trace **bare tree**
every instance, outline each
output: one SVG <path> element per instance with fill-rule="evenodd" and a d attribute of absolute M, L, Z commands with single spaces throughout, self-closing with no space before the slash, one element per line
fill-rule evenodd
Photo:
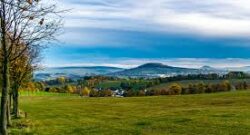
<path fill-rule="evenodd" d="M 7 129 L 7 116 L 8 94 L 10 90 L 10 64 L 14 61 L 23 56 L 27 50 L 32 51 L 40 49 L 46 43 L 55 39 L 56 34 L 60 28 L 61 20 L 59 15 L 57 14 L 63 11 L 57 11 L 56 4 L 49 4 L 52 0 L 18 0 L 1 0 L 1 16 L 0 14 L 1 22 L 1 39 L 2 59 L 1 63 L 2 67 L 2 86 L 1 109 L 1 130 L 1 134 L 5 135 L 8 134 Z M 24 45 L 21 48 L 20 45 Z"/>

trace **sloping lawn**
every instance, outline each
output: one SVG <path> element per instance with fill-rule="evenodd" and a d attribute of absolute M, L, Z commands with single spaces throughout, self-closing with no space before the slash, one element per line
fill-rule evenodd
<path fill-rule="evenodd" d="M 76 96 L 25 96 L 21 97 L 21 109 L 28 113 L 28 119 L 32 122 L 32 126 L 24 130 L 16 130 L 12 129 L 12 132 L 18 134 L 26 133 L 44 135 L 81 135 L 85 134 L 102 135 L 161 135 L 174 134 L 181 135 L 185 134 L 190 135 L 218 134 L 227 135 L 245 135 L 250 134 L 250 91 L 245 91 L 243 92 L 235 92 L 197 95 L 173 96 L 149 97 L 127 98 L 83 98 Z"/>

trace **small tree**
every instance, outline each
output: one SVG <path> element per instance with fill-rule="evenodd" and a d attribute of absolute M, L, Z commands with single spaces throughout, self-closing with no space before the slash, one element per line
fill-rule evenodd
<path fill-rule="evenodd" d="M 219 86 L 218 90 L 221 91 L 230 91 L 231 89 L 231 85 L 229 81 L 224 81 L 220 83 Z"/>
<path fill-rule="evenodd" d="M 104 90 L 105 95 L 104 93 L 105 97 L 110 97 L 114 94 L 113 93 L 112 91 L 108 89 L 109 90 Z"/>
<path fill-rule="evenodd" d="M 136 92 L 132 90 L 129 90 L 125 91 L 123 96 L 126 97 L 131 97 L 136 96 Z"/>
<path fill-rule="evenodd" d="M 55 87 L 51 87 L 49 90 L 49 92 L 55 93 L 59 92 L 59 88 Z"/>
<path fill-rule="evenodd" d="M 65 77 L 60 77 L 58 78 L 57 79 L 57 80 L 59 84 L 65 84 L 66 80 Z"/>
<path fill-rule="evenodd" d="M 169 93 L 167 89 L 166 88 L 162 88 L 164 89 L 161 89 L 161 95 L 168 95 Z"/>
<path fill-rule="evenodd" d="M 92 97 L 98 97 L 98 91 L 92 89 L 91 91 L 90 89 L 90 93 L 89 96 Z"/>
<path fill-rule="evenodd" d="M 147 96 L 157 96 L 161 95 L 161 90 L 155 89 L 150 89 L 152 90 L 148 90 L 146 93 Z"/>
<path fill-rule="evenodd" d="M 139 92 L 138 90 L 138 96 L 145 96 L 146 94 L 144 90 L 140 90 Z"/>
<path fill-rule="evenodd" d="M 112 96 L 112 91 L 110 90 L 102 90 L 98 92 L 98 95 L 101 97 L 108 97 Z"/>
<path fill-rule="evenodd" d="M 81 92 L 81 96 L 89 96 L 90 94 L 90 89 L 88 87 L 84 87 L 82 91 Z"/>
<path fill-rule="evenodd" d="M 182 88 L 179 84 L 175 83 L 173 84 L 171 84 L 169 88 L 169 94 L 172 95 L 180 95 L 182 91 Z"/>
<path fill-rule="evenodd" d="M 207 93 L 211 93 L 215 91 L 214 86 L 213 88 L 213 84 L 208 84 L 206 89 L 205 92 Z"/>
<path fill-rule="evenodd" d="M 70 85 L 66 85 L 64 88 L 66 93 L 73 93 L 74 92 L 74 88 Z"/>
<path fill-rule="evenodd" d="M 32 82 L 28 82 L 27 85 L 27 91 L 32 92 L 36 91 L 37 89 L 34 83 Z"/>
<path fill-rule="evenodd" d="M 197 88 L 197 92 L 198 94 L 203 93 L 204 93 L 206 88 L 204 83 L 203 82 L 199 82 L 201 83 L 198 83 Z"/>
<path fill-rule="evenodd" d="M 44 83 L 40 82 L 36 82 L 35 84 L 36 88 L 40 91 L 44 91 L 45 90 L 45 86 Z"/>

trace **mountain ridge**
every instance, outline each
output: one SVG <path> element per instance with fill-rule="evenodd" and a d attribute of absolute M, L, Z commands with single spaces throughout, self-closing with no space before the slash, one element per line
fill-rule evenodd
<path fill-rule="evenodd" d="M 94 67 L 86 66 L 74 66 L 70 67 L 70 66 L 68 67 L 52 67 L 46 68 L 42 70 L 36 71 L 34 75 L 35 80 L 49 80 L 57 78 L 63 76 L 69 78 L 80 78 L 86 76 L 104 75 L 110 73 L 116 72 L 124 70 L 123 68 L 114 67 L 102 66 L 92 66 Z"/>
<path fill-rule="evenodd" d="M 164 77 L 180 75 L 199 74 L 211 74 L 209 73 L 225 74 L 231 71 L 250 71 L 250 66 L 241 67 L 235 68 L 216 68 L 209 66 L 205 65 L 199 68 L 191 68 L 179 67 L 171 66 L 160 63 L 145 63 L 134 68 L 126 69 L 117 67 L 101 66 L 78 66 L 58 67 L 54 67 L 46 68 L 45 70 L 37 71 L 34 76 L 36 79 L 43 80 L 56 78 L 62 76 L 68 77 L 71 78 L 78 78 L 86 76 L 104 75 L 105 76 L 127 77 Z"/>
<path fill-rule="evenodd" d="M 165 65 L 161 63 L 148 63 L 141 65 L 137 67 L 133 68 L 118 72 L 110 74 L 116 76 L 133 76 L 133 77 L 137 76 L 144 77 L 148 76 L 151 77 L 164 76 L 164 75 L 168 76 L 172 76 L 180 74 L 192 74 L 199 73 L 200 70 L 198 69 L 189 68 L 177 67 Z"/>

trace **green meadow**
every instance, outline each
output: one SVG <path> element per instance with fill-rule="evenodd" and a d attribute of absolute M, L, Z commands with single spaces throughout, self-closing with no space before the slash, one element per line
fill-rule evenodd
<path fill-rule="evenodd" d="M 15 121 L 14 122 L 17 126 L 11 129 L 11 134 L 28 134 L 51 135 L 105 135 L 179 135 L 201 135 L 208 134 L 212 135 L 216 134 L 225 135 L 245 135 L 250 134 L 250 91 L 240 91 L 234 92 L 208 94 L 190 95 L 170 96 L 148 97 L 116 98 L 83 98 L 73 95 L 64 95 L 56 94 L 48 95 L 40 93 L 40 94 L 27 95 L 23 94 L 21 97 L 21 109 L 28 113 L 26 119 L 23 118 Z"/>

